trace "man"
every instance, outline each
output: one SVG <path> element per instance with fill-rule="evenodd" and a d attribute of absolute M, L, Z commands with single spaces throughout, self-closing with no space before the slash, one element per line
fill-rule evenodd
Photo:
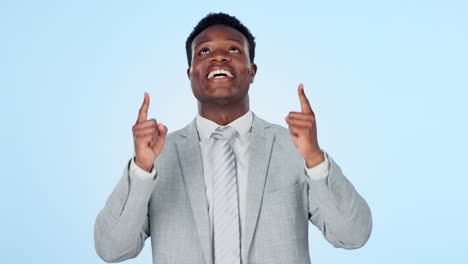
<path fill-rule="evenodd" d="M 250 111 L 248 91 L 257 71 L 254 61 L 255 43 L 252 34 L 236 18 L 222 13 L 210 14 L 199 22 L 186 42 L 189 67 L 187 73 L 194 94 L 198 101 L 198 115 L 189 125 L 168 135 L 166 127 L 154 119 L 146 119 L 150 98 L 146 93 L 133 129 L 135 154 L 124 170 L 123 176 L 108 199 L 106 205 L 97 217 L 95 225 L 95 247 L 99 256 L 107 262 L 116 262 L 138 256 L 147 237 L 151 236 L 153 263 L 201 263 L 206 264 L 237 263 L 310 263 L 308 244 L 308 222 L 310 221 L 321 230 L 325 238 L 336 247 L 351 249 L 363 246 L 368 240 L 371 230 L 371 216 L 369 208 L 329 155 L 320 149 L 317 140 L 315 118 L 302 86 L 297 87 L 302 112 L 290 112 L 286 118 L 289 130 L 262 120 Z"/>

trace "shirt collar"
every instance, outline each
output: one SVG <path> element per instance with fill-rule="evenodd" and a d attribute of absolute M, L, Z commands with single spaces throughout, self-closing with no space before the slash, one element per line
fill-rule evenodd
<path fill-rule="evenodd" d="M 216 128 L 221 127 L 225 127 L 218 124 L 197 114 L 196 119 L 196 125 L 200 138 L 204 140 L 208 140 Z M 252 127 L 253 115 L 250 109 L 249 111 L 240 117 L 225 126 L 230 126 L 234 128 L 238 132 L 241 137 L 245 135 Z"/>

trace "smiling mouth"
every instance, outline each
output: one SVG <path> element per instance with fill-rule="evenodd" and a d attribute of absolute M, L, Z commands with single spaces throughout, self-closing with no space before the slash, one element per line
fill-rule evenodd
<path fill-rule="evenodd" d="M 215 79 L 228 78 L 232 78 L 234 77 L 232 73 L 227 70 L 221 69 L 217 69 L 212 71 L 208 74 L 207 79 Z"/>

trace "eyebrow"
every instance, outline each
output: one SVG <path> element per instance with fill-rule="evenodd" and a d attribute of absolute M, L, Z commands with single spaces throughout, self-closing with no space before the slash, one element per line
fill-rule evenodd
<path fill-rule="evenodd" d="M 214 41 L 206 39 L 203 39 L 195 46 L 194 47 L 200 46 L 199 45 L 207 43 L 214 42 Z M 228 39 L 225 41 L 234 42 L 235 42 L 243 44 L 243 40 L 235 39 Z"/>

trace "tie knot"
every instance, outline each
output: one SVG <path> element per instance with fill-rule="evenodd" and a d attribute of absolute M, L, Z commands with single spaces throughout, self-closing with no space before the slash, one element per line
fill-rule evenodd
<path fill-rule="evenodd" d="M 231 141 L 238 133 L 235 129 L 229 126 L 225 126 L 227 127 L 219 127 L 212 133 L 212 137 L 216 139 L 225 139 L 229 141 Z"/>

